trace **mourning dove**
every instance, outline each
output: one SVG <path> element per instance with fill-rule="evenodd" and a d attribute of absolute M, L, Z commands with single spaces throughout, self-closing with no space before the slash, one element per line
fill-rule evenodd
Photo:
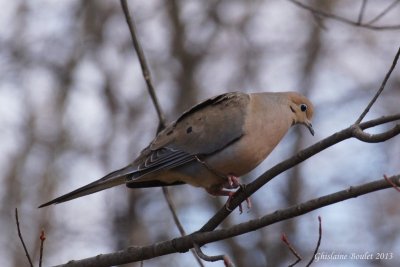
<path fill-rule="evenodd" d="M 204 101 L 185 112 L 174 122 L 161 131 L 133 162 L 124 168 L 115 171 L 89 184 L 41 205 L 42 207 L 67 201 L 125 183 L 130 188 L 139 188 L 182 184 L 186 183 L 194 186 L 203 188 L 212 195 L 231 195 L 231 191 L 225 190 L 239 187 L 237 178 L 251 171 L 265 159 L 280 141 L 292 125 L 299 124 L 305 125 L 313 136 L 314 132 L 311 122 L 313 114 L 313 105 L 307 98 L 296 92 L 268 92 L 247 94 L 238 92 L 231 92 L 214 97 Z"/>

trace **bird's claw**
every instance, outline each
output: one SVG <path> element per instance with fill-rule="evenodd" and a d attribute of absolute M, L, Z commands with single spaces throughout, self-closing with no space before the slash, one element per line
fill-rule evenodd
<path fill-rule="evenodd" d="M 237 191 L 243 190 L 244 192 L 246 185 L 244 184 L 239 184 L 240 188 L 240 189 L 235 192 L 230 192 L 226 195 L 228 195 L 228 199 L 225 205 L 226 210 L 231 212 L 233 210 L 229 208 L 230 202 L 234 196 Z M 250 198 L 246 198 L 245 201 L 246 201 L 248 212 L 252 207 L 252 203 Z M 243 208 L 242 203 L 239 204 L 239 209 L 241 215 L 243 212 Z"/>

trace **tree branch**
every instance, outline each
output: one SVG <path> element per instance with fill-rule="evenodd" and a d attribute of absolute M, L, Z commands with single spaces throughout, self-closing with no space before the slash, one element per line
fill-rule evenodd
<path fill-rule="evenodd" d="M 147 85 L 148 91 L 151 97 L 159 119 L 158 131 L 165 128 L 166 123 L 165 117 L 163 113 L 160 105 L 152 82 L 151 75 L 146 59 L 136 33 L 136 29 L 134 21 L 131 17 L 128 6 L 126 0 L 121 0 L 121 5 L 128 25 L 130 32 L 133 44 L 138 56 L 142 71 L 143 75 Z"/>
<path fill-rule="evenodd" d="M 302 257 L 301 256 L 290 242 L 287 237 L 286 234 L 283 233 L 281 237 L 281 239 L 289 249 L 292 254 L 296 257 L 296 261 L 289 265 L 288 267 L 292 267 L 298 264 L 302 259 Z"/>
<path fill-rule="evenodd" d="M 363 131 L 361 129 L 358 125 L 354 125 L 353 128 L 353 136 L 359 140 L 364 142 L 371 143 L 377 143 L 385 141 L 395 136 L 400 133 L 400 124 L 396 124 L 391 130 L 378 134 L 370 134 L 366 133 Z"/>
<path fill-rule="evenodd" d="M 360 27 L 372 30 L 395 30 L 400 29 L 400 25 L 392 25 L 376 26 L 371 24 L 371 22 L 370 22 L 366 24 L 359 23 L 359 21 L 353 21 L 349 19 L 330 13 L 320 10 L 314 8 L 296 0 L 289 0 L 289 1 L 298 6 L 306 10 L 310 11 L 313 15 L 320 16 L 328 18 L 348 24 L 353 26 Z M 388 11 L 384 12 L 387 13 Z"/>
<path fill-rule="evenodd" d="M 367 2 L 367 0 L 362 0 L 362 2 L 358 18 L 357 22 L 358 24 L 362 24 L 363 17 L 365 10 Z"/>
<path fill-rule="evenodd" d="M 167 188 L 168 187 L 162 187 L 163 193 L 174 221 L 182 237 L 183 236 L 187 235 L 182 225 L 176 212 L 176 209 L 174 204 L 170 196 L 169 191 Z M 196 260 L 198 262 L 199 266 L 204 267 L 204 265 L 200 258 L 201 258 L 195 247 L 195 249 L 192 249 L 191 252 Z"/>
<path fill-rule="evenodd" d="M 221 229 L 210 232 L 196 232 L 187 236 L 181 237 L 147 246 L 139 247 L 133 247 L 107 254 L 101 254 L 94 257 L 69 262 L 65 264 L 56 266 L 57 267 L 103 267 L 122 264 L 139 261 L 177 252 L 185 252 L 193 247 L 193 244 L 203 245 L 250 232 L 275 223 L 302 215 L 325 206 L 340 202 L 345 200 L 392 187 L 393 186 L 384 179 L 380 179 L 375 181 L 356 186 L 352 186 L 347 189 L 313 199 L 291 207 L 279 210 L 259 218 L 235 225 L 226 229 Z M 400 174 L 389 178 L 392 183 L 400 187 Z"/>
<path fill-rule="evenodd" d="M 379 14 L 374 18 L 367 23 L 365 24 L 370 25 L 374 23 L 384 16 L 385 15 L 391 10 L 395 7 L 394 6 L 398 4 L 399 2 L 400 4 L 400 0 L 396 0 L 394 1 L 386 8 Z"/>

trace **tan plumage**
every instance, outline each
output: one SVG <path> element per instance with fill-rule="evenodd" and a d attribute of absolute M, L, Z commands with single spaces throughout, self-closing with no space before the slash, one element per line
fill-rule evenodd
<path fill-rule="evenodd" d="M 203 187 L 210 193 L 216 195 L 225 194 L 224 188 L 238 187 L 236 183 L 232 186 L 230 177 L 239 177 L 249 172 L 265 159 L 280 141 L 293 124 L 304 124 L 314 134 L 311 122 L 313 114 L 313 106 L 307 98 L 295 92 L 261 93 L 248 94 L 236 92 L 223 94 L 207 100 L 191 108 L 157 135 L 153 141 L 143 150 L 137 159 L 126 167 L 111 173 L 101 179 L 44 204 L 39 207 L 67 201 L 124 183 L 129 187 L 134 188 L 170 185 L 186 183 L 199 187 Z"/>

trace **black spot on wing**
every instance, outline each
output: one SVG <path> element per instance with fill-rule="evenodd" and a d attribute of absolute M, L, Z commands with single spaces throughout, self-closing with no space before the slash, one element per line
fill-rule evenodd
<path fill-rule="evenodd" d="M 188 134 L 192 132 L 192 127 L 191 126 L 186 129 L 186 133 L 188 133 Z"/>

